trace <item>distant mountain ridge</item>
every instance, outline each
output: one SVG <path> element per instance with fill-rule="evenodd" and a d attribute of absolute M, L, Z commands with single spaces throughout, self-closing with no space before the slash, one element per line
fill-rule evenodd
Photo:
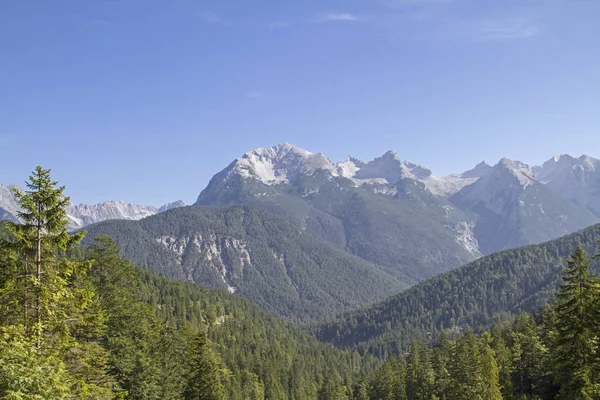
<path fill-rule="evenodd" d="M 555 191 L 535 179 L 535 174 L 532 168 L 521 162 L 503 159 L 483 176 L 473 183 L 465 187 L 450 198 L 453 204 L 463 210 L 477 215 L 477 223 L 474 231 L 480 245 L 479 249 L 484 254 L 490 254 L 496 251 L 547 241 L 564 235 L 598 222 L 598 217 L 589 210 L 563 197 L 559 191 Z"/>
<path fill-rule="evenodd" d="M 102 203 L 91 205 L 84 204 L 72 205 L 67 208 L 68 216 L 70 223 L 69 227 L 72 229 L 79 229 L 91 224 L 112 219 L 138 220 L 177 207 L 185 206 L 184 201 L 178 201 L 166 204 L 160 207 L 138 205 L 121 201 L 107 201 Z M 0 220 L 10 220 L 17 221 L 17 215 L 19 208 L 17 200 L 13 193 L 13 189 L 24 190 L 17 185 L 4 185 L 0 183 Z"/>
<path fill-rule="evenodd" d="M 393 185 L 400 180 L 406 178 L 421 181 L 431 193 L 447 197 L 455 194 L 465 187 L 491 172 L 494 168 L 483 161 L 472 169 L 459 174 L 436 176 L 427 168 L 399 158 L 397 153 L 389 151 L 380 157 L 368 162 L 349 156 L 343 162 L 334 162 L 321 153 L 311 152 L 286 142 L 269 148 L 256 148 L 237 159 L 212 179 L 205 191 L 214 192 L 218 183 L 226 183 L 236 175 L 246 178 L 255 179 L 267 185 L 274 185 L 293 182 L 302 176 L 312 175 L 319 170 L 328 171 L 332 178 L 341 177 L 349 179 L 357 186 L 372 184 Z M 516 176 L 522 184 L 529 184 L 527 180 L 536 180 L 572 201 L 586 206 L 590 203 L 590 210 L 600 218 L 600 161 L 586 155 L 576 158 L 569 155 L 554 156 L 541 166 L 530 166 L 522 162 L 502 158 L 498 164 L 503 165 Z M 580 193 L 581 187 L 590 186 L 590 190 Z M 202 201 L 208 194 L 203 192 L 197 200 Z M 563 190 L 568 187 L 576 188 L 576 192 Z"/>
<path fill-rule="evenodd" d="M 561 194 L 567 199 L 588 209 L 597 216 L 600 216 L 600 160 L 595 159 L 586 155 L 576 158 L 566 155 L 562 155 L 550 159 L 541 166 L 532 168 L 535 178 L 556 192 Z"/>

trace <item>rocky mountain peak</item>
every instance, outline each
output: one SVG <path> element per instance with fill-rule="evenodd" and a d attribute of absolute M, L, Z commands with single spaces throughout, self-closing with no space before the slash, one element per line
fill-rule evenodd
<path fill-rule="evenodd" d="M 556 156 L 543 163 L 542 166 L 536 167 L 533 169 L 536 179 L 546 183 L 556 180 L 573 179 L 577 176 L 588 173 L 593 174 L 597 171 L 600 166 L 600 160 L 584 155 L 577 158 L 564 154 L 566 155 Z"/>
<path fill-rule="evenodd" d="M 23 190 L 17 185 L 12 184 L 8 185 L 0 184 L 0 207 L 14 216 L 15 216 L 19 209 L 18 205 L 17 200 L 13 192 L 13 189 Z"/>
<path fill-rule="evenodd" d="M 353 178 L 361 168 L 365 166 L 367 163 L 351 156 L 348 156 L 345 161 L 341 162 L 335 164 L 336 169 L 335 170 L 338 175 L 347 178 Z"/>
<path fill-rule="evenodd" d="M 494 172 L 498 178 L 502 175 L 508 173 L 516 178 L 518 182 L 521 186 L 526 187 L 534 183 L 535 183 L 534 175 L 535 175 L 531 167 L 519 161 L 514 161 L 503 157 L 497 165 L 493 167 Z"/>
<path fill-rule="evenodd" d="M 172 209 L 186 206 L 186 204 L 184 201 L 180 200 L 177 201 L 165 204 L 158 209 L 158 212 L 164 212 Z"/>
<path fill-rule="evenodd" d="M 259 148 L 251 151 L 235 161 L 231 166 L 231 173 L 239 175 L 245 178 L 254 178 L 266 184 L 275 184 L 288 182 L 301 174 L 309 174 L 314 172 L 319 169 L 323 169 L 334 171 L 335 167 L 331 161 L 321 153 L 313 153 L 293 145 L 286 142 L 269 148 Z M 228 178 L 232 175 L 228 173 Z"/>
<path fill-rule="evenodd" d="M 534 168 L 535 178 L 557 193 L 571 201 L 583 206 L 592 211 L 595 215 L 600 217 L 600 185 L 600 160 L 584 155 L 577 158 L 567 155 L 552 158 L 539 166 Z"/>
<path fill-rule="evenodd" d="M 432 175 L 431 171 L 419 165 L 411 163 L 407 161 L 402 161 L 396 152 L 388 151 L 383 155 L 364 165 L 355 175 L 355 179 L 383 179 L 393 185 L 404 178 L 418 179 L 424 179 Z"/>
<path fill-rule="evenodd" d="M 486 175 L 491 171 L 492 167 L 484 161 L 479 162 L 474 168 L 465 172 L 461 174 L 461 178 L 480 178 Z"/>

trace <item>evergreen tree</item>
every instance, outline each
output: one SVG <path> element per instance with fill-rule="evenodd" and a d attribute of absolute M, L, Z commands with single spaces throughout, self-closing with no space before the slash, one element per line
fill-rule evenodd
<path fill-rule="evenodd" d="M 161 399 L 161 386 L 160 367 L 165 361 L 161 360 L 161 345 L 168 346 L 166 342 L 161 344 L 160 328 L 154 313 L 149 305 L 142 303 L 137 291 L 140 281 L 134 266 L 119 256 L 119 251 L 112 239 L 104 236 L 97 238 L 95 243 L 89 250 L 88 260 L 92 263 L 87 277 L 96 289 L 98 299 L 107 316 L 105 333 L 99 340 L 108 351 L 111 372 L 121 387 L 128 392 L 130 398 L 153 400 Z M 166 386 L 177 383 L 170 381 Z M 173 358 L 177 354 L 171 354 Z"/>
<path fill-rule="evenodd" d="M 257 375 L 251 372 L 243 369 L 240 373 L 240 389 L 238 394 L 241 399 L 248 400 L 264 400 L 264 385 L 258 379 Z"/>
<path fill-rule="evenodd" d="M 526 396 L 530 397 L 534 395 L 535 391 L 536 382 L 539 378 L 544 349 L 540 341 L 535 322 L 533 318 L 530 314 L 524 313 L 516 317 L 512 325 L 512 329 L 511 338 L 513 359 L 512 372 L 513 377 L 512 382 L 514 388 L 514 392 L 519 396 Z"/>
<path fill-rule="evenodd" d="M 510 329 L 507 323 L 502 328 L 498 325 L 494 325 L 490 331 L 491 339 L 491 347 L 494 351 L 499 373 L 499 384 L 503 399 L 508 400 L 513 400 L 514 397 L 513 392 L 512 378 L 513 362 L 513 357 L 512 352 L 504 336 L 509 335 Z"/>
<path fill-rule="evenodd" d="M 371 385 L 370 397 L 373 399 L 382 400 L 407 400 L 408 398 L 406 392 L 406 365 L 403 357 L 399 357 L 398 359 L 388 359 L 376 372 L 373 377 Z"/>
<path fill-rule="evenodd" d="M 479 372 L 481 376 L 480 384 L 479 397 L 477 398 L 488 400 L 502 400 L 502 396 L 499 383 L 499 373 L 494 352 L 489 345 L 491 342 L 491 337 L 488 332 L 484 332 L 479 341 L 481 359 L 480 370 Z"/>
<path fill-rule="evenodd" d="M 22 326 L 18 327 L 2 327 L 0 337 L 0 398 L 10 400 L 33 399 L 55 400 L 67 398 L 69 394 L 70 378 L 61 359 L 54 354 L 45 353 L 41 354 L 36 344 L 37 340 L 26 336 Z"/>
<path fill-rule="evenodd" d="M 337 380 L 333 379 L 329 376 L 327 376 L 324 381 L 318 393 L 317 400 L 346 400 L 347 398 L 344 388 Z"/>
<path fill-rule="evenodd" d="M 12 242 L 3 241 L 0 245 L 5 251 L 12 252 L 10 266 L 14 274 L 11 282 L 4 282 L 9 292 L 15 289 L 22 292 L 20 296 L 14 296 L 13 306 L 17 306 L 22 309 L 22 323 L 30 336 L 35 336 L 38 349 L 42 344 L 44 329 L 55 330 L 52 323 L 60 323 L 64 316 L 59 312 L 69 277 L 73 272 L 72 266 L 59 257 L 59 252 L 64 252 L 82 240 L 84 233 L 71 235 L 67 232 L 68 222 L 66 208 L 71 200 L 64 195 L 65 188 L 50 178 L 50 170 L 37 166 L 26 185 L 28 190 L 24 193 L 16 189 L 13 191 L 21 209 L 17 214 L 23 223 L 7 222 L 6 227 L 12 235 Z"/>
<path fill-rule="evenodd" d="M 367 383 L 363 381 L 358 384 L 355 390 L 353 399 L 357 400 L 369 400 L 369 390 L 368 385 Z"/>
<path fill-rule="evenodd" d="M 481 358 L 480 347 L 477 338 L 473 332 L 469 332 L 456 341 L 453 347 L 452 356 L 452 360 L 450 365 L 451 379 L 450 398 L 458 400 L 470 400 L 479 399 L 482 377 L 480 372 Z"/>
<path fill-rule="evenodd" d="M 185 383 L 186 369 L 186 340 L 187 338 L 179 332 L 172 326 L 165 324 L 160 331 L 157 345 L 157 349 L 153 353 L 160 363 L 159 373 L 160 387 L 160 399 L 165 400 L 174 400 L 181 399 Z"/>
<path fill-rule="evenodd" d="M 449 399 L 449 395 L 451 380 L 449 368 L 450 368 L 451 344 L 446 334 L 443 331 L 439 336 L 433 349 L 432 364 L 434 375 L 434 383 L 433 387 L 434 395 L 440 400 L 445 400 Z"/>
<path fill-rule="evenodd" d="M 433 390 L 434 378 L 433 371 L 430 363 L 428 350 L 421 341 L 414 341 L 411 346 L 411 350 L 408 359 L 406 374 L 406 393 L 408 398 L 418 400 L 422 399 L 427 400 L 431 398 Z"/>
<path fill-rule="evenodd" d="M 561 387 L 559 394 L 560 400 L 586 400 L 597 399 L 600 395 L 598 384 L 598 377 L 594 375 L 594 366 L 597 362 L 598 346 L 597 327 L 599 319 L 598 299 L 600 298 L 600 286 L 598 280 L 589 272 L 590 262 L 583 249 L 579 246 L 573 253 L 564 272 L 563 281 L 556 296 L 557 300 L 555 311 L 554 333 L 555 337 L 553 352 L 556 378 Z"/>
<path fill-rule="evenodd" d="M 190 373 L 184 393 L 184 400 L 225 400 L 225 394 L 221 378 L 220 366 L 218 361 L 210 346 L 209 341 L 205 333 L 199 333 L 194 341 L 193 352 L 190 364 Z"/>
<path fill-rule="evenodd" d="M 68 385 L 69 393 L 76 397 L 114 398 L 113 389 L 117 388 L 113 379 L 109 376 L 106 350 L 96 341 L 104 328 L 104 318 L 93 288 L 85 278 L 89 264 L 78 260 L 69 260 L 65 253 L 81 240 L 83 234 L 67 234 L 68 223 L 66 209 L 70 199 L 64 196 L 64 187 L 59 187 L 50 177 L 50 171 L 37 167 L 31 176 L 25 193 L 14 191 L 21 210 L 18 215 L 23 223 L 7 222 L 6 227 L 11 234 L 0 242 L 0 261 L 1 265 L 0 297 L 3 307 L 2 332 L 21 332 L 22 340 L 12 342 L 16 349 L 23 349 L 25 354 L 33 355 L 40 366 L 45 362 L 57 364 L 57 371 L 65 370 L 66 379 L 61 383 Z M 15 370 L 22 368 L 35 370 L 36 365 L 23 366 L 17 362 L 29 364 L 28 357 L 10 359 L 11 353 L 3 353 L 0 363 L 11 362 Z M 14 375 L 13 378 L 22 381 L 22 377 Z M 13 385 L 6 380 L 7 387 Z M 30 348 L 33 342 L 35 349 Z"/>

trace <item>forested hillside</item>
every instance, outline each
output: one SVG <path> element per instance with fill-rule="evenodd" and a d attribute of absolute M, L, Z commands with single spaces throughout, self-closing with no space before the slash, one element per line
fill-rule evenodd
<path fill-rule="evenodd" d="M 249 298 L 272 314 L 294 322 L 303 322 L 321 320 L 346 310 L 381 300 L 406 288 L 404 284 L 375 265 L 315 238 L 285 220 L 257 207 L 234 206 L 230 207 L 184 207 L 172 210 L 138 221 L 113 220 L 90 226 L 83 244 L 92 243 L 94 237 L 102 233 L 113 237 L 122 251 L 123 256 L 153 272 L 176 279 L 192 281 L 216 288 L 222 288 Z"/>
<path fill-rule="evenodd" d="M 351 350 L 341 350 L 321 342 L 265 313 L 247 299 L 187 282 L 173 281 L 139 269 L 121 256 L 114 240 L 101 234 L 89 247 L 79 245 L 85 233 L 69 234 L 64 189 L 51 180 L 49 172 L 38 166 L 30 178 L 27 192 L 15 192 L 22 210 L 18 216 L 22 223 L 7 222 L 0 229 L 0 398 L 7 399 L 182 399 L 187 400 L 274 399 L 407 399 L 596 399 L 600 394 L 597 384 L 600 373 L 600 324 L 600 281 L 590 273 L 590 263 L 582 246 L 591 249 L 597 235 L 595 227 L 547 244 L 495 254 L 425 283 L 371 309 L 346 315 L 344 320 L 321 327 L 320 335 Z M 526 314 L 477 337 L 467 328 L 487 326 L 490 320 L 547 302 L 565 262 L 567 266 L 555 302 L 541 311 L 536 322 Z M 414 338 L 418 336 L 436 337 L 433 350 Z M 463 330 L 468 333 L 452 342 L 446 338 L 446 330 L 453 335 Z M 389 358 L 378 370 L 379 359 Z"/>
<path fill-rule="evenodd" d="M 600 280 L 589 272 L 590 262 L 582 248 L 577 248 L 569 259 L 558 292 L 551 303 L 537 312 L 535 317 L 526 313 L 521 314 L 509 323 L 496 324 L 489 331 L 477 336 L 470 330 L 452 342 L 443 332 L 429 348 L 423 341 L 416 340 L 411 343 L 408 353 L 389 358 L 380 369 L 354 388 L 356 399 L 395 399 L 404 400 L 423 399 L 490 400 L 513 399 L 533 399 L 590 400 L 600 398 L 600 375 L 599 338 Z"/>
<path fill-rule="evenodd" d="M 426 335 L 435 337 L 441 332 L 459 332 L 469 328 L 475 329 L 488 327 L 493 320 L 508 318 L 524 311 L 531 311 L 545 304 L 560 282 L 560 276 L 568 257 L 579 245 L 593 255 L 598 247 L 596 241 L 600 236 L 600 226 L 594 226 L 562 238 L 539 245 L 534 245 L 496 253 L 449 272 L 423 282 L 376 305 L 344 314 L 336 320 L 317 327 L 317 334 L 320 339 L 334 344 L 338 347 L 356 349 L 363 353 L 370 353 L 383 358 L 406 350 L 414 338 Z M 592 269 L 598 271 L 598 261 L 594 261 Z"/>
<path fill-rule="evenodd" d="M 112 239 L 102 236 L 89 248 L 77 246 L 82 234 L 68 235 L 65 209 L 68 199 L 63 194 L 64 188 L 54 187 L 47 170 L 35 170 L 29 192 L 20 198 L 25 210 L 20 216 L 24 224 L 7 223 L 0 235 L 0 399 L 59 399 L 76 398 L 109 399 L 314 399 L 326 378 L 350 388 L 353 381 L 372 368 L 376 361 L 323 344 L 263 312 L 248 300 L 222 291 L 206 289 L 196 284 L 172 281 L 137 269 L 120 255 Z"/>

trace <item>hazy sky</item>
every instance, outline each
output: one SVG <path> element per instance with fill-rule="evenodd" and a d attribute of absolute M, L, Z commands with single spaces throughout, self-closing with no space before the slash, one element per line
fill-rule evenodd
<path fill-rule="evenodd" d="M 76 202 L 96 202 L 113 199 L 156 205 L 179 198 L 192 203 L 213 175 L 248 150 L 286 141 L 341 161 L 349 154 L 369 160 L 392 148 L 401 158 L 425 165 L 439 175 L 466 170 L 484 159 L 493 164 L 503 156 L 534 164 L 561 153 L 600 155 L 600 0 L 205 0 L 0 0 L 0 183 L 23 182 L 36 164 L 51 168 Z"/>

